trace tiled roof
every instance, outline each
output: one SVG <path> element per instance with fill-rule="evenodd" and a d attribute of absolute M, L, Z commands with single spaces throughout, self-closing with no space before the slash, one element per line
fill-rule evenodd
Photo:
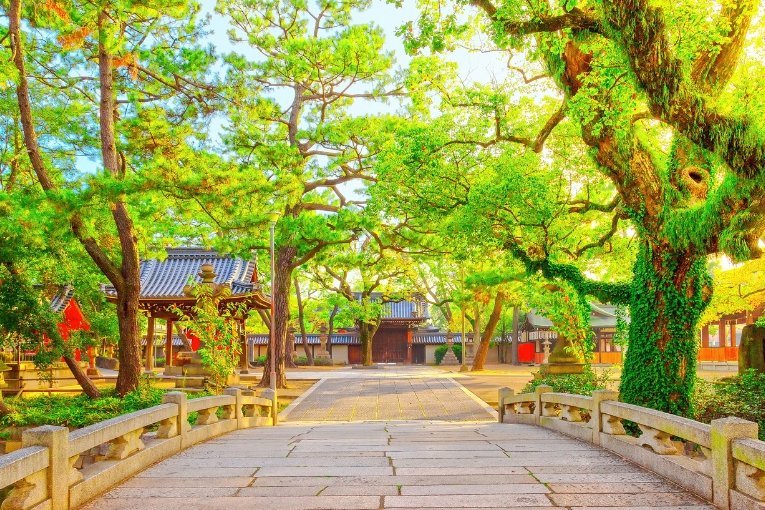
<path fill-rule="evenodd" d="M 435 330 L 414 331 L 412 341 L 413 344 L 433 345 L 446 344 L 446 332 Z M 355 345 L 360 344 L 360 340 L 355 332 L 344 334 L 333 334 L 329 344 L 336 345 Z M 248 343 L 256 345 L 267 345 L 270 337 L 266 334 L 250 334 L 248 337 Z M 308 345 L 320 345 L 319 334 L 307 334 Z M 453 343 L 461 343 L 461 337 L 460 333 L 453 333 Z M 302 338 L 300 334 L 296 332 L 295 337 L 295 345 L 302 345 Z M 466 341 L 472 341 L 472 334 L 466 334 Z"/>
<path fill-rule="evenodd" d="M 71 300 L 74 294 L 74 287 L 70 285 L 65 285 L 60 287 L 58 291 L 51 299 L 50 306 L 52 310 L 57 313 L 63 312 L 66 308 Z"/>
<path fill-rule="evenodd" d="M 604 328 L 615 328 L 617 324 L 616 310 L 616 306 L 612 305 L 589 302 L 591 309 L 590 326 L 597 329 Z M 526 321 L 529 326 L 538 329 L 548 329 L 552 327 L 552 322 L 544 316 L 540 315 L 534 310 L 526 314 Z M 625 319 L 630 320 L 627 316 Z"/>
<path fill-rule="evenodd" d="M 424 344 L 428 345 L 445 344 L 447 343 L 446 332 L 439 331 L 431 332 L 430 331 L 421 333 L 417 332 L 414 333 L 412 341 L 413 344 Z M 461 343 L 461 333 L 453 333 L 453 344 Z M 472 341 L 472 334 L 466 334 L 466 341 Z"/>
<path fill-rule="evenodd" d="M 141 299 L 186 298 L 183 289 L 191 281 L 199 282 L 198 272 L 203 264 L 211 264 L 215 273 L 215 284 L 230 284 L 233 296 L 247 294 L 259 289 L 259 285 L 252 282 L 255 266 L 255 260 L 246 260 L 226 255 L 221 255 L 214 251 L 200 248 L 168 248 L 166 260 L 145 260 L 140 262 Z M 110 296 L 116 296 L 116 291 L 112 285 L 104 285 L 104 292 Z"/>
<path fill-rule="evenodd" d="M 360 344 L 360 341 L 356 335 L 357 334 L 333 334 L 330 342 L 329 343 L 333 345 L 339 345 Z M 265 334 L 252 334 L 247 336 L 248 343 L 256 345 L 267 345 L 269 341 L 269 335 Z M 308 345 L 320 345 L 320 335 L 316 334 L 307 334 Z M 299 333 L 295 333 L 295 343 L 298 345 L 302 345 L 302 337 Z"/>
<path fill-rule="evenodd" d="M 383 303 L 383 307 L 382 320 L 426 319 L 429 317 L 427 302 L 423 301 L 407 300 L 393 301 Z M 383 296 L 382 293 L 372 293 L 371 298 L 373 302 L 380 302 Z M 360 299 L 361 293 L 355 293 L 357 299 Z"/>
<path fill-rule="evenodd" d="M 155 335 L 154 342 L 155 347 L 164 347 L 166 339 L 164 335 Z M 173 335 L 172 344 L 175 347 L 182 347 L 185 345 L 183 341 L 179 335 Z M 146 340 L 146 336 L 141 337 L 141 345 L 145 346 L 147 342 Z"/>

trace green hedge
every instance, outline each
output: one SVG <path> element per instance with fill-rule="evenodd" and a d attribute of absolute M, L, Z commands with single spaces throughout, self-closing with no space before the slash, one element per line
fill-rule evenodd
<path fill-rule="evenodd" d="M 444 344 L 437 347 L 434 354 L 435 361 L 436 365 L 440 365 L 443 359 L 447 352 L 448 346 Z M 462 348 L 461 344 L 454 344 L 452 347 L 454 353 L 460 363 L 461 363 L 462 359 Z"/>
<path fill-rule="evenodd" d="M 698 379 L 695 386 L 694 397 L 695 419 L 702 422 L 707 423 L 714 419 L 730 416 L 734 416 L 758 423 L 759 427 L 759 438 L 765 441 L 765 373 L 759 372 L 753 369 L 749 369 L 743 375 L 731 377 L 721 381 L 713 382 Z"/>
<path fill-rule="evenodd" d="M 25 427 L 45 425 L 54 425 L 78 428 L 160 404 L 162 396 L 167 390 L 143 385 L 134 391 L 129 393 L 122 399 L 118 398 L 113 388 L 101 389 L 102 396 L 95 400 L 83 395 L 74 396 L 56 395 L 42 395 L 29 398 L 7 398 L 4 402 L 11 412 L 0 417 L 0 427 L 6 435 L 8 427 Z M 196 398 L 211 395 L 205 392 L 187 394 L 187 398 Z"/>
<path fill-rule="evenodd" d="M 544 385 L 552 386 L 554 392 L 569 393 L 589 396 L 594 391 L 600 389 L 607 389 L 610 378 L 610 373 L 607 369 L 599 375 L 587 366 L 583 374 L 570 374 L 551 376 L 545 376 L 533 379 L 522 389 L 521 393 L 533 392 L 537 386 Z"/>

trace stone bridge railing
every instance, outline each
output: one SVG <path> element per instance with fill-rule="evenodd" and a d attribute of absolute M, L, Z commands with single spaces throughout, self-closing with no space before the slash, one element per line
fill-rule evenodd
<path fill-rule="evenodd" d="M 66 427 L 44 426 L 24 431 L 22 437 L 22 449 L 0 456 L 0 487 L 12 487 L 0 506 L 1 510 L 62 510 L 75 509 L 125 479 L 194 444 L 237 429 L 272 425 L 272 400 L 255 396 L 252 392 L 229 387 L 224 395 L 189 399 L 181 392 L 165 393 L 161 405 L 121 416 L 70 432 Z M 196 418 L 190 423 L 188 416 L 196 412 Z"/>
<path fill-rule="evenodd" d="M 548 386 L 538 386 L 534 393 L 516 394 L 507 387 L 499 390 L 499 421 L 505 423 L 533 424 L 548 428 L 603 447 L 676 483 L 684 488 L 726 510 L 753 510 L 765 508 L 765 442 L 757 440 L 758 427 L 755 423 L 733 417 L 715 420 L 709 425 L 655 410 L 618 402 L 618 392 L 604 390 L 594 391 L 592 397 L 555 392 Z M 628 435 L 623 425 L 625 421 L 635 423 L 641 432 L 639 436 Z"/>

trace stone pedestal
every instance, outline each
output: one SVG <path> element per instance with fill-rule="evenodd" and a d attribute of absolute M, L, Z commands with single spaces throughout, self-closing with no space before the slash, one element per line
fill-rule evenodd
<path fill-rule="evenodd" d="M 450 366 L 454 366 L 459 365 L 459 361 L 456 356 L 453 350 L 453 338 L 451 333 L 447 333 L 447 350 L 443 358 L 442 357 L 441 365 Z"/>
<path fill-rule="evenodd" d="M 544 375 L 579 374 L 584 372 L 585 365 L 579 357 L 574 353 L 574 346 L 570 339 L 563 337 L 559 337 L 555 344 L 553 351 L 549 355 L 547 363 L 542 364 L 539 371 L 536 375 L 538 377 Z"/>
<path fill-rule="evenodd" d="M 743 373 L 750 368 L 765 373 L 765 328 L 760 327 L 750 323 L 743 328 L 739 350 L 739 373 Z"/>

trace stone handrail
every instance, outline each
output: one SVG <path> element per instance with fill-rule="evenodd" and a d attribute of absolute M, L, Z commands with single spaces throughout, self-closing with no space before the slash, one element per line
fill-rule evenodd
<path fill-rule="evenodd" d="M 224 395 L 190 399 L 182 392 L 165 393 L 160 405 L 121 416 L 70 432 L 65 427 L 45 426 L 23 431 L 21 450 L 0 457 L 0 487 L 13 486 L 2 504 L 2 510 L 62 510 L 75 509 L 127 478 L 191 445 L 240 428 L 273 425 L 272 400 L 235 388 L 228 388 Z"/>
<path fill-rule="evenodd" d="M 515 395 L 510 388 L 502 388 L 499 392 L 499 418 L 501 422 L 539 425 L 603 447 L 672 481 L 726 510 L 749 510 L 765 506 L 765 442 L 757 440 L 758 424 L 735 418 L 716 419 L 709 425 L 655 410 L 619 402 L 617 392 L 605 390 L 594 391 L 591 397 L 552 392 L 550 386 L 538 386 L 533 393 Z M 628 422 L 634 435 L 628 434 L 622 422 Z"/>

